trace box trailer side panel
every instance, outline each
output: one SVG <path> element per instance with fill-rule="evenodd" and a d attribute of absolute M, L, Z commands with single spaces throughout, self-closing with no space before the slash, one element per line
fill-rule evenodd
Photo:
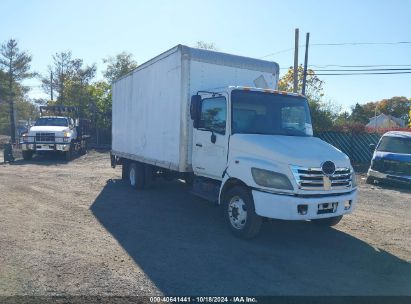
<path fill-rule="evenodd" d="M 181 53 L 173 51 L 152 63 L 149 62 L 113 84 L 113 105 L 112 148 L 115 153 L 124 157 L 167 168 L 178 170 L 180 159 L 180 124 L 175 123 L 181 121 Z"/>
<path fill-rule="evenodd" d="M 126 76 L 113 83 L 113 132 L 112 149 L 115 154 L 125 158 L 131 159 L 182 172 L 192 171 L 191 163 L 192 137 L 192 122 L 189 115 L 190 97 L 200 91 L 222 91 L 224 87 L 240 85 L 276 89 L 278 80 L 279 71 L 277 63 L 205 50 L 195 49 L 179 45 L 143 64 Z"/>

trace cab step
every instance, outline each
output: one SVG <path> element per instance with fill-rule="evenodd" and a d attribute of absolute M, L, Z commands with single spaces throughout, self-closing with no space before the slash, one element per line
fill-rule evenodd
<path fill-rule="evenodd" d="M 193 182 L 193 188 L 191 192 L 194 195 L 213 203 L 218 203 L 219 193 L 221 182 L 206 178 L 202 177 L 196 177 Z"/>

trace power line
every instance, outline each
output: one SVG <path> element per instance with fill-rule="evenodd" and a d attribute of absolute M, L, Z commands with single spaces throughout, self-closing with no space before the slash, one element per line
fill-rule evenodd
<path fill-rule="evenodd" d="M 369 72 L 382 71 L 411 71 L 411 66 L 410 64 L 409 68 L 374 68 L 358 69 L 353 67 L 367 67 L 365 66 L 344 66 L 347 67 L 352 67 L 354 68 L 346 69 L 326 69 L 322 68 L 318 69 L 311 69 L 312 71 L 317 72 L 364 72 L 371 71 Z M 291 67 L 287 68 L 280 68 L 283 69 L 290 69 Z M 402 65 L 405 66 L 409 66 L 407 65 Z M 335 66 L 337 66 L 338 65 L 333 65 Z M 332 65 L 328 65 L 331 66 L 333 66 Z"/>
<path fill-rule="evenodd" d="M 336 67 L 351 68 L 374 67 L 411 67 L 411 64 L 395 64 L 391 65 L 385 64 L 376 65 L 378 64 L 370 65 L 342 65 L 329 64 L 325 65 L 308 65 L 311 67 L 321 68 Z"/>
<path fill-rule="evenodd" d="M 290 50 L 294 50 L 294 48 L 290 48 L 288 49 L 280 50 L 280 51 L 268 54 L 261 57 L 258 59 L 261 59 L 275 55 L 282 53 L 292 51 Z"/>
<path fill-rule="evenodd" d="M 322 43 L 312 44 L 310 45 L 325 46 L 334 46 L 353 45 L 388 45 L 407 44 L 411 44 L 411 41 L 400 41 L 398 42 L 353 42 L 335 43 Z"/>
<path fill-rule="evenodd" d="M 369 69 L 325 69 L 315 70 L 313 71 L 326 72 L 356 72 L 373 71 L 411 71 L 411 68 L 381 68 L 379 69 L 371 68 Z"/>
<path fill-rule="evenodd" d="M 333 76 L 352 75 L 375 75 L 394 74 L 411 74 L 411 71 L 403 71 L 399 72 L 372 72 L 366 73 L 368 72 L 352 73 L 308 73 L 308 75 L 327 76 Z"/>
<path fill-rule="evenodd" d="M 411 44 L 411 41 L 399 41 L 397 42 L 352 42 L 332 43 L 321 43 L 309 44 L 312 46 L 349 46 L 370 45 L 400 45 Z M 294 50 L 294 48 L 287 48 L 289 49 L 285 49 L 265 55 L 259 58 L 261 59 L 275 55 L 282 53 L 287 52 Z M 299 47 L 305 47 L 305 45 L 299 45 Z"/>

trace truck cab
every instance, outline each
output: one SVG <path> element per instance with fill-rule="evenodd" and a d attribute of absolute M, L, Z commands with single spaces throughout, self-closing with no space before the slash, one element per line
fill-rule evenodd
<path fill-rule="evenodd" d="M 262 217 L 287 220 L 313 220 L 325 225 L 333 225 L 339 222 L 344 214 L 350 213 L 356 205 L 357 195 L 355 174 L 348 157 L 336 148 L 313 136 L 310 112 L 307 100 L 304 96 L 267 89 L 244 87 L 229 87 L 222 91 L 214 92 L 200 92 L 192 97 L 191 114 L 193 121 L 192 165 L 195 177 L 194 191 L 204 195 L 213 183 L 218 187 L 217 203 L 223 206 L 226 220 L 232 231 L 242 237 L 252 237 L 259 229 Z"/>

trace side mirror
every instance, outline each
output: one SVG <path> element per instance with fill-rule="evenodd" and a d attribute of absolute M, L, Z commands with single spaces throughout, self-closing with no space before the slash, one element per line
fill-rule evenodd
<path fill-rule="evenodd" d="M 372 151 L 372 152 L 376 149 L 376 145 L 374 144 L 370 144 L 369 147 L 370 151 Z"/>
<path fill-rule="evenodd" d="M 201 105 L 202 99 L 200 95 L 193 95 L 191 98 L 190 110 L 190 114 L 192 121 L 193 119 L 193 124 L 194 128 L 198 128 L 199 126 L 201 109 Z"/>

